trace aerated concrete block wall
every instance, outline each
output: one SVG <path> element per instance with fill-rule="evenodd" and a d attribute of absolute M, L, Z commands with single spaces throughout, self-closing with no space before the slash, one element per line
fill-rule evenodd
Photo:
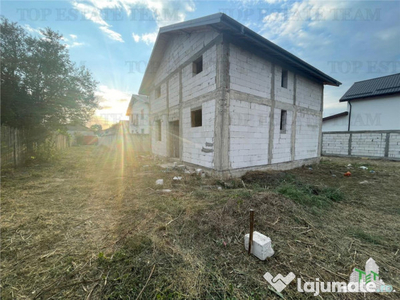
<path fill-rule="evenodd" d="M 400 159 L 400 131 L 352 131 L 348 132 L 329 132 L 323 133 L 322 155 L 354 156 L 355 157 L 370 157 L 392 159 Z"/>
<path fill-rule="evenodd" d="M 183 153 L 182 160 L 186 162 L 210 168 L 214 168 L 214 152 L 203 152 L 204 147 L 213 151 L 213 146 L 206 147 L 207 143 L 210 145 L 214 143 L 214 131 L 215 109 L 215 100 L 210 100 L 212 101 L 203 102 L 201 106 L 202 110 L 202 127 L 191 127 L 191 108 L 187 107 L 183 109 L 183 118 L 182 122 L 183 128 Z"/>
<path fill-rule="evenodd" d="M 211 30 L 202 32 L 188 34 L 184 33 L 172 36 L 156 74 L 150 100 L 152 126 L 158 120 L 162 120 L 162 141 L 157 141 L 155 129 L 152 134 L 153 153 L 164 156 L 169 156 L 169 122 L 179 120 L 180 150 L 180 157 L 182 161 L 214 170 L 219 174 L 237 176 L 249 170 L 258 169 L 278 168 L 286 169 L 318 161 L 320 151 L 322 116 L 323 84 L 309 79 L 288 68 L 287 87 L 281 87 L 281 75 L 284 68 L 275 61 L 266 59 L 244 49 L 224 35 Z M 191 127 L 191 111 L 202 108 L 202 127 Z M 193 74 L 193 62 L 201 56 L 203 57 L 203 71 L 198 74 Z M 280 128 L 282 110 L 286 111 L 286 122 L 284 131 Z M 161 87 L 161 96 L 156 99 L 155 91 Z"/>
<path fill-rule="evenodd" d="M 154 154 L 162 156 L 169 156 L 171 138 L 170 133 L 169 122 L 179 121 L 180 151 L 180 160 L 206 167 L 213 168 L 214 155 L 212 146 L 207 152 L 202 151 L 204 146 L 213 144 L 214 136 L 214 125 L 216 106 L 215 102 L 216 78 L 216 45 L 221 42 L 222 38 L 216 31 L 204 31 L 196 33 L 188 34 L 184 33 L 172 36 L 170 42 L 166 48 L 155 77 L 154 85 L 150 94 L 152 141 L 152 150 Z M 191 111 L 202 107 L 202 120 L 203 126 L 191 128 Z M 203 57 L 203 71 L 198 74 L 193 74 L 193 62 L 201 56 Z M 155 126 L 161 119 L 162 139 L 158 142 L 158 132 Z M 160 97 L 156 98 L 156 92 L 158 88 L 162 89 Z"/>
<path fill-rule="evenodd" d="M 229 148 L 230 167 L 235 169 L 244 167 L 264 165 L 268 164 L 268 155 L 269 125 L 268 118 L 270 111 L 270 107 L 245 101 L 239 101 L 231 99 L 230 102 L 230 123 L 229 127 L 230 131 Z"/>
<path fill-rule="evenodd" d="M 280 164 L 293 162 L 319 158 L 321 137 L 322 113 L 323 85 L 288 70 L 287 87 L 281 87 L 281 75 L 284 67 L 260 57 L 235 45 L 229 44 L 229 70 L 228 77 L 230 89 L 227 96 L 229 105 L 229 169 L 251 169 L 255 167 L 259 169 L 270 166 L 280 168 Z M 286 110 L 286 121 L 285 128 L 281 130 L 281 110 Z M 281 168 L 291 168 L 288 164 L 284 164 Z"/>

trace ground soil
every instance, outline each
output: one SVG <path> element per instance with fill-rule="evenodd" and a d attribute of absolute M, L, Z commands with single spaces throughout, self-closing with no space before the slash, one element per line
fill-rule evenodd
<path fill-rule="evenodd" d="M 241 179 L 223 181 L 208 177 L 204 178 L 172 168 L 160 168 L 162 161 L 150 155 L 129 153 L 93 146 L 67 148 L 58 160 L 50 163 L 34 163 L 29 166 L 15 170 L 3 170 L 1 177 L 1 299 L 267 299 L 313 299 L 311 294 L 297 292 L 294 280 L 281 294 L 272 289 L 262 276 L 267 271 L 275 275 L 293 273 L 304 281 L 347 281 L 354 267 L 364 269 L 365 261 L 372 257 L 380 267 L 381 280 L 400 291 L 400 221 L 400 162 L 326 157 L 318 164 L 284 172 L 257 172 L 246 175 Z M 256 211 L 255 229 L 271 237 L 276 255 L 263 261 L 247 254 L 243 245 L 244 234 L 248 232 L 248 212 L 251 207 Z M 374 294 L 337 294 L 325 293 L 318 297 L 324 299 L 397 299 L 396 293 Z M 164 186 L 155 186 L 156 179 L 164 179 Z M 181 176 L 182 180 L 174 181 L 173 176 Z M 352 176 L 342 176 L 349 170 Z"/>

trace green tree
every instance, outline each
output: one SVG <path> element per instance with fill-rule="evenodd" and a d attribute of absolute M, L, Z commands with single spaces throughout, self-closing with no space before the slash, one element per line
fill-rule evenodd
<path fill-rule="evenodd" d="M 23 128 L 31 142 L 42 143 L 55 131 L 64 129 L 67 123 L 83 124 L 87 122 L 97 107 L 97 103 L 94 93 L 97 84 L 93 79 L 91 73 L 84 67 L 77 67 L 70 59 L 68 51 L 62 41 L 62 35 L 47 28 L 41 31 L 42 37 L 36 37 L 28 35 L 23 28 L 16 23 L 10 22 L 2 17 L 0 27 L 1 32 L 0 39 L 1 61 L 1 96 L 2 102 L 1 123 L 17 128 Z"/>
<path fill-rule="evenodd" d="M 94 131 L 96 133 L 97 133 L 102 130 L 102 126 L 99 124 L 95 124 L 91 126 L 90 129 Z"/>

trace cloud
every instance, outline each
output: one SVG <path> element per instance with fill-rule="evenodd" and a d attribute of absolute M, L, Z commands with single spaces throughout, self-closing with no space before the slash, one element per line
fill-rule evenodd
<path fill-rule="evenodd" d="M 90 5 L 81 3 L 74 1 L 72 4 L 74 8 L 78 10 L 85 18 L 99 25 L 99 29 L 105 33 L 110 39 L 115 40 L 120 42 L 124 42 L 122 38 L 121 34 L 118 33 L 110 29 L 112 26 L 107 23 L 103 18 L 101 14 L 101 8 L 99 8 L 103 2 L 104 1 L 95 2 L 97 6 L 98 7 Z M 110 3 L 113 1 L 109 1 Z"/>
<path fill-rule="evenodd" d="M 149 45 L 150 44 L 154 43 L 157 37 L 158 32 L 155 32 L 151 33 L 147 33 L 142 35 L 141 37 L 142 41 L 143 41 L 147 44 Z"/>
<path fill-rule="evenodd" d="M 31 33 L 37 34 L 42 36 L 43 34 L 41 32 L 42 28 L 32 28 L 30 25 L 26 24 L 22 26 L 24 27 L 23 28 L 27 30 L 30 34 Z"/>
<path fill-rule="evenodd" d="M 134 33 L 132 33 L 132 36 L 135 42 L 139 42 L 141 38 L 140 36 Z"/>
<path fill-rule="evenodd" d="M 68 35 L 73 39 L 77 39 L 77 35 L 72 34 Z"/>
<path fill-rule="evenodd" d="M 154 44 L 158 34 L 157 30 L 156 32 L 151 33 L 147 33 L 140 35 L 133 33 L 132 36 L 135 42 L 137 43 L 142 41 L 148 45 Z"/>
<path fill-rule="evenodd" d="M 105 99 L 109 102 L 121 102 L 122 99 L 129 100 L 131 96 L 129 93 L 126 93 L 109 87 L 105 85 L 100 85 L 97 90 L 95 94 L 97 97 L 101 97 Z"/>
<path fill-rule="evenodd" d="M 340 88 L 326 86 L 324 106 L 327 111 L 334 113 L 344 108 L 337 102 L 353 82 L 399 72 L 395 67 L 398 60 L 398 41 L 400 37 L 399 29 L 400 24 L 398 3 L 390 2 L 360 1 L 329 1 L 304 0 L 298 1 L 277 2 L 272 6 L 262 11 L 262 25 L 254 26 L 255 30 L 268 39 L 303 59 L 329 75 L 344 83 Z"/>
<path fill-rule="evenodd" d="M 86 44 L 82 42 L 76 42 L 68 43 L 67 41 L 66 46 L 68 48 L 72 48 L 82 46 Z"/>
<path fill-rule="evenodd" d="M 119 42 L 123 42 L 121 34 L 116 32 L 111 29 L 112 26 L 106 22 L 102 16 L 102 10 L 109 9 L 115 9 L 124 11 L 131 20 L 137 18 L 136 14 L 141 15 L 143 14 L 142 9 L 150 11 L 151 17 L 156 24 L 156 28 L 155 32 L 146 33 L 141 35 L 135 34 L 131 35 L 136 42 L 142 41 L 148 44 L 154 43 L 158 30 L 160 27 L 184 21 L 186 18 L 187 13 L 193 12 L 195 9 L 195 5 L 193 0 L 177 0 L 173 1 L 157 0 L 75 0 L 73 3 L 74 8 L 83 14 L 85 18 L 99 25 L 99 28 L 110 38 Z M 138 16 L 139 19 L 144 16 Z M 150 19 L 147 16 L 146 20 Z"/>

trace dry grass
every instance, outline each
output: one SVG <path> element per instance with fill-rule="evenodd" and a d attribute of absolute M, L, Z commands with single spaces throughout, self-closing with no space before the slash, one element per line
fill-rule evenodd
<path fill-rule="evenodd" d="M 57 163 L 30 167 L 13 172 L 8 170 L 2 173 L 1 252 L 1 299 L 138 299 L 267 299 L 280 298 L 268 286 L 262 275 L 268 271 L 273 274 L 293 272 L 305 280 L 318 278 L 322 281 L 347 281 L 354 266 L 362 269 L 368 257 L 373 257 L 381 268 L 380 273 L 386 283 L 400 290 L 399 231 L 400 210 L 398 201 L 400 172 L 399 163 L 366 160 L 326 159 L 319 165 L 297 169 L 285 173 L 251 174 L 240 180 L 222 182 L 209 178 L 202 179 L 174 170 L 163 170 L 156 165 L 161 162 L 150 156 L 129 155 L 126 160 L 117 152 L 89 146 L 68 149 Z M 276 255 L 262 262 L 244 251 L 243 236 L 248 230 L 247 218 L 249 208 L 256 208 L 256 229 L 271 236 Z M 396 299 L 395 294 L 353 294 L 323 294 L 322 299 Z M 293 283 L 281 293 L 287 299 L 314 299 L 310 294 L 299 294 Z M 172 193 L 164 193 L 153 184 L 159 177 L 164 179 L 164 188 L 172 189 Z M 376 170 L 374 174 L 358 169 L 361 164 Z M 353 165 L 351 177 L 344 177 L 349 162 Z M 176 175 L 183 176 L 182 182 L 174 183 L 171 178 Z"/>

